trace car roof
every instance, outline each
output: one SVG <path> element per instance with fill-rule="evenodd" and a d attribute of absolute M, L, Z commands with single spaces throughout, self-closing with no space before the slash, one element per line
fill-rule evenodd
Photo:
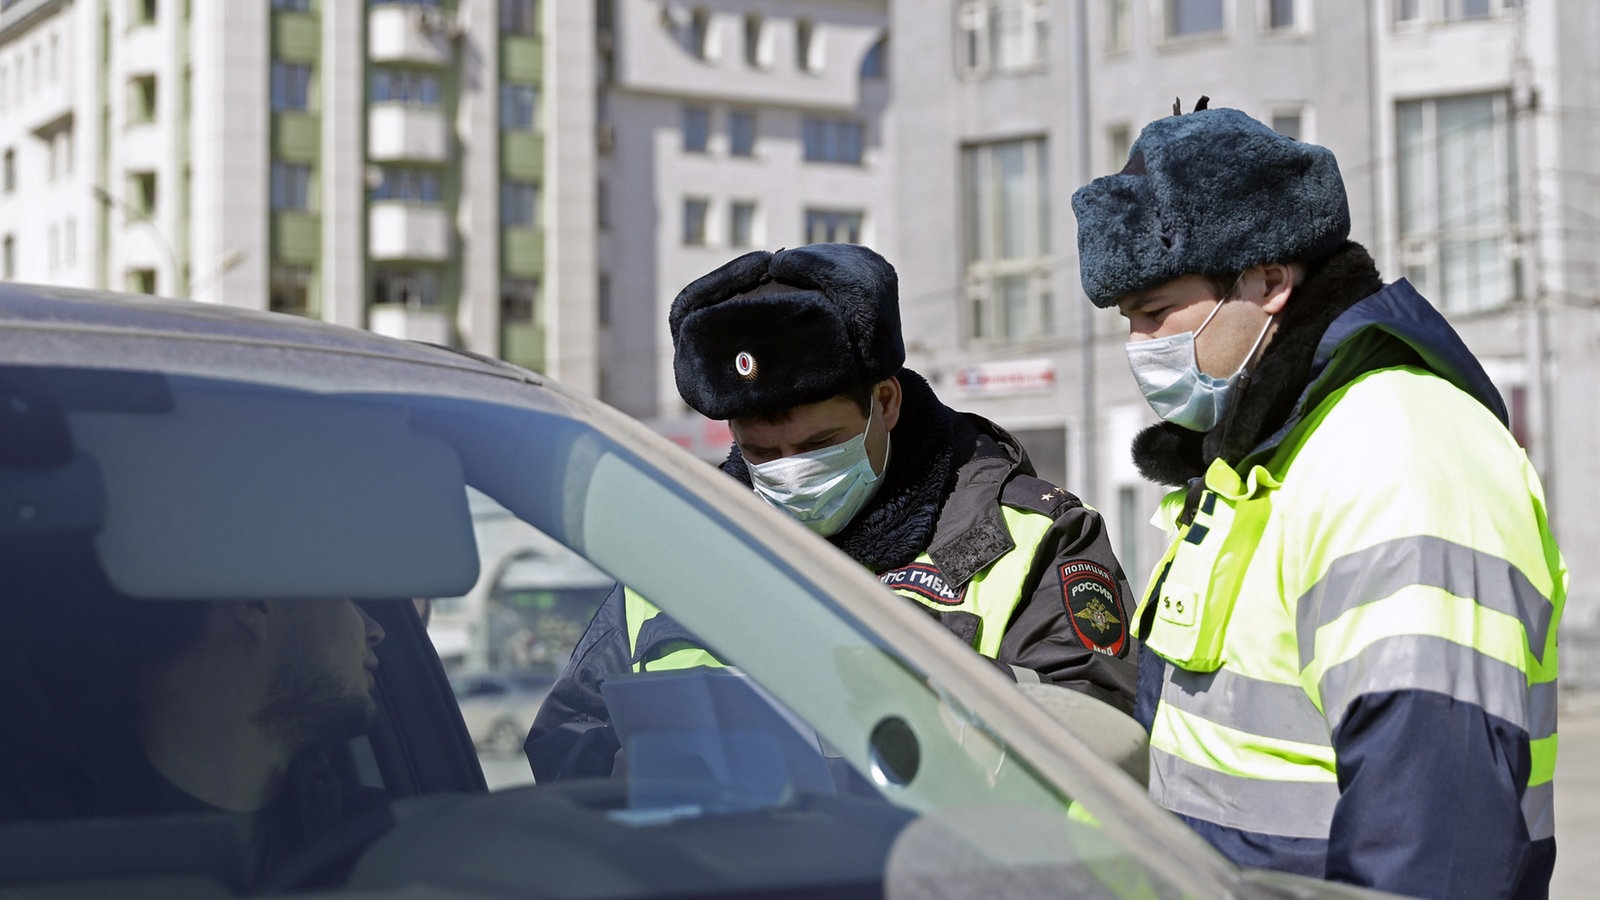
<path fill-rule="evenodd" d="M 244 342 L 323 349 L 328 351 L 380 355 L 436 363 L 441 352 L 459 356 L 444 348 L 390 338 L 368 331 L 336 325 L 297 316 L 232 307 L 228 305 L 92 290 L 8 283 L 0 285 L 0 327 L 63 332 L 118 332 L 128 335 L 155 333 L 199 339 L 229 339 Z M 487 372 L 515 367 L 477 356 L 472 366 Z"/>
<path fill-rule="evenodd" d="M 534 373 L 505 362 L 458 349 L 387 337 L 376 333 L 295 316 L 207 303 L 92 290 L 0 283 L 0 360 L 11 364 L 152 370 L 212 377 L 255 379 L 314 390 L 380 389 L 407 368 L 407 391 L 440 394 L 468 392 L 481 398 L 487 388 L 483 376 L 502 381 L 529 401 L 528 385 L 546 389 L 549 394 L 586 405 L 586 399 Z M 427 379 L 417 379 L 416 367 L 431 368 Z"/>

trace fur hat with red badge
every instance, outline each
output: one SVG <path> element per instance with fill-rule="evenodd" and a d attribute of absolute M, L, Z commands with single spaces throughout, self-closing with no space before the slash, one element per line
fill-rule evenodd
<path fill-rule="evenodd" d="M 878 253 L 856 244 L 822 243 L 771 252 L 755 251 L 739 257 L 688 284 L 675 298 L 669 314 L 677 388 L 687 404 L 709 418 L 721 420 L 764 415 L 823 400 L 897 374 L 906 359 L 898 306 L 898 282 L 894 268 Z"/>

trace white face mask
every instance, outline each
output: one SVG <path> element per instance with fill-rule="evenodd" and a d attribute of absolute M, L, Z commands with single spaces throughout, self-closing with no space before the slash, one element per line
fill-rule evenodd
<path fill-rule="evenodd" d="M 870 410 L 867 428 L 863 433 L 837 445 L 748 466 L 754 490 L 774 506 L 787 512 L 809 528 L 826 537 L 839 532 L 871 499 L 880 485 L 882 475 L 873 471 L 865 444 L 876 407 L 875 399 Z M 883 470 L 887 470 L 888 457 L 887 442 Z"/>
<path fill-rule="evenodd" d="M 1226 378 L 1213 377 L 1199 369 L 1195 348 L 1195 339 L 1227 301 L 1225 296 L 1195 331 L 1125 344 L 1125 351 L 1138 386 L 1152 408 L 1163 419 L 1193 431 L 1208 432 L 1221 420 L 1230 393 L 1264 339 L 1271 322 L 1271 316 L 1236 371 Z"/>

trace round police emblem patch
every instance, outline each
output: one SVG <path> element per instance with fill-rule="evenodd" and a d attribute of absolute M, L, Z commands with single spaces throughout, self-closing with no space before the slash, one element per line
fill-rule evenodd
<path fill-rule="evenodd" d="M 740 351 L 736 356 L 734 361 L 736 372 L 742 379 L 753 380 L 757 377 L 758 369 L 755 359 L 749 352 Z"/>
<path fill-rule="evenodd" d="M 1126 646 L 1126 628 L 1122 602 L 1116 581 L 1110 571 L 1096 563 L 1081 560 L 1063 564 L 1060 570 L 1062 597 L 1067 617 L 1081 643 L 1091 650 L 1112 655 L 1119 655 Z"/>

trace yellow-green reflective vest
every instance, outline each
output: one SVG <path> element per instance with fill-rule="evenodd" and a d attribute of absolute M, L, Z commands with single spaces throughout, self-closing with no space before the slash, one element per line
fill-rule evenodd
<path fill-rule="evenodd" d="M 1190 523 L 1178 523 L 1186 491 L 1170 493 L 1155 520 L 1175 534 L 1134 619 L 1152 623 L 1144 645 L 1169 661 L 1151 732 L 1151 793 L 1171 811 L 1243 831 L 1296 838 L 1327 838 L 1339 792 L 1331 734 L 1352 702 L 1367 692 L 1415 690 L 1442 693 L 1527 730 L 1533 761 L 1522 811 L 1532 840 L 1553 835 L 1552 777 L 1556 754 L 1556 633 L 1566 593 L 1567 571 L 1550 532 L 1541 488 L 1524 453 L 1504 427 L 1472 397 L 1424 370 L 1400 366 L 1367 373 L 1328 396 L 1266 463 L 1239 473 L 1219 461 L 1208 470 Z"/>
<path fill-rule="evenodd" d="M 634 672 L 676 670 L 703 666 L 712 667 L 725 667 L 723 663 L 703 648 L 688 644 L 668 644 L 656 649 L 658 654 L 649 659 L 639 659 L 638 638 L 645 623 L 661 613 L 660 609 L 630 588 L 624 588 L 625 616 L 628 627 L 628 644 Z"/>
<path fill-rule="evenodd" d="M 972 644 L 979 653 L 991 658 L 997 658 L 1006 627 L 1020 602 L 1034 550 L 1054 523 L 1050 516 L 1002 505 L 1001 513 L 1015 548 L 973 576 L 960 592 L 940 584 L 929 587 L 938 578 L 936 565 L 925 551 L 912 565 L 897 571 L 923 570 L 930 581 L 911 586 L 907 583 L 887 583 L 892 590 L 940 613 L 965 612 L 975 615 L 980 623 Z M 725 665 L 701 647 L 689 645 L 663 647 L 660 654 L 648 660 L 638 660 L 638 638 L 646 621 L 661 613 L 660 609 L 631 589 L 625 589 L 625 615 L 628 626 L 629 648 L 636 672 Z"/>
<path fill-rule="evenodd" d="M 913 564 L 880 576 L 891 590 L 939 613 L 964 612 L 976 615 L 979 625 L 972 644 L 980 654 L 997 659 L 1006 628 L 1020 602 L 1035 550 L 1053 524 L 1053 520 L 1044 514 L 1002 505 L 1000 509 L 1006 527 L 1013 540 L 1013 549 L 985 568 L 973 575 L 961 591 L 942 583 L 936 565 L 926 552 L 919 555 Z"/>

